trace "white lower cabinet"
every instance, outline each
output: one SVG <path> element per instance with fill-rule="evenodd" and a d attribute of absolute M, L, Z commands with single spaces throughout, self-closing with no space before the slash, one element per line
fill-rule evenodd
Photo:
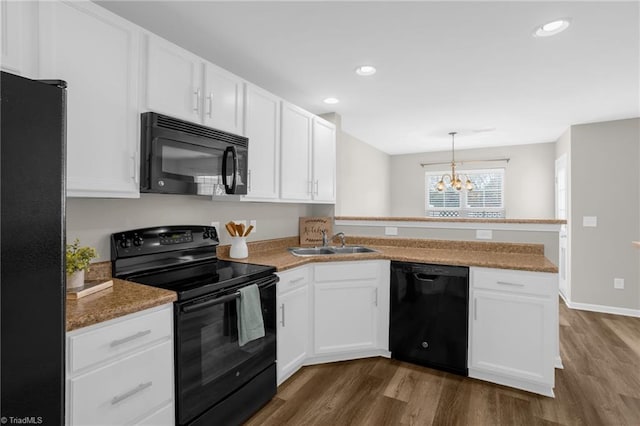
<path fill-rule="evenodd" d="M 372 261 L 334 262 L 309 265 L 278 273 L 280 280 L 278 284 L 278 342 L 278 384 L 282 383 L 304 365 L 374 356 L 390 356 L 388 348 L 389 300 L 389 261 L 383 260 Z"/>
<path fill-rule="evenodd" d="M 67 333 L 67 384 L 66 389 L 67 425 L 129 424 L 160 425 L 174 425 L 174 413 L 173 336 L 173 307 L 171 303 L 160 307 L 151 309 Z"/>
<path fill-rule="evenodd" d="M 308 337 L 309 333 L 309 267 L 302 267 L 289 271 L 278 273 L 280 280 L 278 285 L 277 338 L 277 368 L 278 384 L 283 382 L 302 366 L 308 354 L 309 341 Z"/>
<path fill-rule="evenodd" d="M 556 358 L 558 317 L 557 307 L 558 287 L 557 274 L 478 268 L 471 268 L 470 338 L 469 363 L 469 376 L 553 397 L 555 362 Z"/>
<path fill-rule="evenodd" d="M 332 355 L 382 349 L 388 350 L 389 272 L 389 261 L 358 261 L 356 262 L 334 262 L 314 265 L 314 294 L 313 299 L 314 321 L 314 356 Z"/>

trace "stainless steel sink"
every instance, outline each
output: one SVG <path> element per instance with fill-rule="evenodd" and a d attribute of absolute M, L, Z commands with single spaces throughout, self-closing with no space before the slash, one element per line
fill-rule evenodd
<path fill-rule="evenodd" d="M 368 253 L 375 252 L 375 250 L 367 247 L 361 246 L 346 246 L 342 247 L 331 247 L 331 249 L 334 253 L 339 254 L 347 254 L 364 253 Z"/>
<path fill-rule="evenodd" d="M 323 247 L 296 247 L 287 249 L 294 255 L 299 256 L 335 255 L 336 254 L 346 254 L 367 253 L 376 252 L 376 250 L 362 246 L 346 246 L 342 247 L 332 246 L 325 246 Z"/>

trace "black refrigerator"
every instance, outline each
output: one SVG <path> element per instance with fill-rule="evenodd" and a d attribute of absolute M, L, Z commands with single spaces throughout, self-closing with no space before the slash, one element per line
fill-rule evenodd
<path fill-rule="evenodd" d="M 4 424 L 34 424 L 59 425 L 64 423 L 65 337 L 65 158 L 66 132 L 66 84 L 62 81 L 37 81 L 2 72 L 0 79 L 0 208 L 0 409 L 0 422 Z"/>

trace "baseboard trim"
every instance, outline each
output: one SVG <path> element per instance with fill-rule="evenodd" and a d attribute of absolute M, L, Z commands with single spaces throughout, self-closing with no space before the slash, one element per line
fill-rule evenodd
<path fill-rule="evenodd" d="M 627 316 L 634 317 L 640 317 L 640 310 L 634 309 L 615 307 L 604 305 L 590 304 L 574 302 L 566 299 L 561 292 L 560 295 L 564 301 L 567 306 L 572 309 L 603 313 Z"/>

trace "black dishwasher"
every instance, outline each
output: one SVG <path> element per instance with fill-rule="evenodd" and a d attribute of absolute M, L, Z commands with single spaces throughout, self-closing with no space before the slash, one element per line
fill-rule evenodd
<path fill-rule="evenodd" d="M 398 262 L 393 261 L 391 265 L 390 321 L 389 344 L 392 358 L 468 376 L 467 358 L 468 344 L 468 298 L 469 290 L 468 279 L 469 271 L 467 267 Z"/>

